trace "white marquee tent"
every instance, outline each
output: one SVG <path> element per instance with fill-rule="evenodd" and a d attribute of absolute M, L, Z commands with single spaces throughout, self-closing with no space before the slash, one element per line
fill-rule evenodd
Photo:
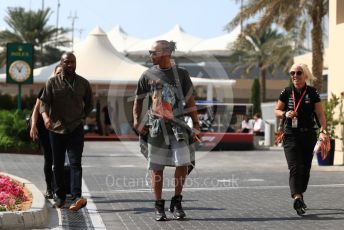
<path fill-rule="evenodd" d="M 76 72 L 87 79 L 92 83 L 105 83 L 115 82 L 119 84 L 133 82 L 137 82 L 137 80 L 146 68 L 130 60 L 116 50 L 111 44 L 107 36 L 100 27 L 97 27 L 91 31 L 86 40 L 78 44 L 78 45 L 75 49 L 75 54 L 77 58 L 77 67 Z"/>
<path fill-rule="evenodd" d="M 147 68 L 130 60 L 116 50 L 111 44 L 106 34 L 100 27 L 93 29 L 85 40 L 77 44 L 75 48 L 75 54 L 77 58 L 77 65 L 76 72 L 94 84 L 128 85 L 136 85 L 141 75 Z M 196 78 L 192 77 L 192 82 L 196 85 L 211 87 L 216 87 L 214 88 L 232 86 L 236 80 L 208 79 L 210 78 Z M 45 83 L 50 76 L 58 62 L 41 68 L 34 69 L 34 83 Z M 0 82 L 6 82 L 6 74 L 0 74 Z M 215 79 L 218 76 L 214 76 Z"/>
<path fill-rule="evenodd" d="M 115 48 L 118 51 L 122 53 L 128 52 L 127 51 L 128 49 L 137 43 L 141 41 L 141 39 L 129 35 L 119 26 L 121 25 L 116 25 L 112 30 L 107 33 L 107 35 L 111 43 Z"/>
<path fill-rule="evenodd" d="M 146 39 L 138 43 L 129 49 L 128 48 L 128 53 L 141 54 L 147 54 L 153 43 L 158 40 L 168 40 L 168 41 L 172 40 L 177 43 L 177 47 L 176 54 L 182 53 L 186 53 L 190 51 L 190 49 L 200 42 L 202 41 L 202 39 L 197 37 L 195 37 L 185 32 L 184 31 L 179 24 L 176 24 L 171 30 L 166 33 L 159 36 L 148 39 Z"/>
<path fill-rule="evenodd" d="M 222 35 L 214 38 L 207 39 L 201 42 L 196 45 L 190 50 L 190 54 L 192 55 L 207 54 L 212 55 L 217 54 L 215 55 L 228 54 L 230 52 L 231 46 L 236 40 L 237 39 L 241 32 L 240 26 L 239 26 L 234 29 L 234 30 L 227 34 Z"/>
<path fill-rule="evenodd" d="M 99 84 L 109 84 L 112 82 L 118 84 L 138 83 L 137 81 L 141 75 L 147 68 L 130 60 L 116 50 L 111 44 L 107 36 L 100 27 L 97 27 L 92 30 L 85 40 L 77 44 L 74 52 L 77 58 L 77 65 L 76 72 L 87 79 L 92 83 Z M 34 82 L 46 82 L 50 76 L 58 62 L 51 65 L 35 69 L 34 72 Z"/>

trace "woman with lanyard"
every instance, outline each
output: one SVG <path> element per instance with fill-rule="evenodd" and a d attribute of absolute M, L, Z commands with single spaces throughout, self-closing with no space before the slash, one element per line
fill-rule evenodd
<path fill-rule="evenodd" d="M 294 208 L 299 216 L 304 214 L 307 207 L 304 201 L 303 193 L 306 191 L 309 180 L 314 148 L 317 141 L 317 135 L 315 127 L 315 119 L 317 118 L 320 124 L 320 131 L 319 138 L 327 141 L 326 130 L 326 122 L 319 94 L 315 88 L 308 85 L 306 82 L 314 81 L 315 79 L 305 64 L 294 64 L 291 68 L 289 73 L 292 81 L 292 86 L 284 89 L 280 95 L 276 106 L 275 113 L 276 117 L 281 118 L 285 118 L 283 145 L 289 171 L 289 184 L 291 192 L 291 196 L 294 200 Z"/>

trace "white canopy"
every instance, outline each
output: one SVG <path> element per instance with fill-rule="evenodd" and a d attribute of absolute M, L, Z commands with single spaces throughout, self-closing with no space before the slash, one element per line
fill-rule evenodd
<path fill-rule="evenodd" d="M 117 84 L 136 83 L 141 75 L 147 68 L 130 60 L 116 50 L 111 44 L 107 36 L 100 27 L 96 27 L 88 36 L 85 40 L 77 44 L 74 52 L 77 59 L 77 65 L 76 72 L 80 75 L 84 77 L 92 83 L 108 84 L 112 82 Z M 34 72 L 34 82 L 46 82 L 54 70 L 55 66 L 60 62 L 57 62 L 51 65 L 35 69 Z"/>
<path fill-rule="evenodd" d="M 100 27 L 96 27 L 88 36 L 84 41 L 77 44 L 75 49 L 75 53 L 77 60 L 77 65 L 76 72 L 80 75 L 84 77 L 92 83 L 99 84 L 115 84 L 119 85 L 123 84 L 136 85 L 141 75 L 147 68 L 141 65 L 135 63 L 127 58 L 116 50 L 111 44 L 107 36 Z M 46 82 L 53 72 L 55 67 L 59 62 L 47 66 L 34 69 L 34 83 L 41 83 Z M 201 78 L 192 78 L 192 82 L 196 85 L 202 85 L 206 86 L 211 84 L 216 87 L 223 86 L 229 86 L 236 82 L 233 80 L 224 80 Z M 0 82 L 6 82 L 6 74 L 0 74 Z"/>
<path fill-rule="evenodd" d="M 107 33 L 107 35 L 111 43 L 115 48 L 118 51 L 122 53 L 124 53 L 131 47 L 135 44 L 142 40 L 141 39 L 131 36 L 128 35 L 120 26 L 121 25 L 116 25 L 111 31 Z"/>
<path fill-rule="evenodd" d="M 211 85 L 216 88 L 224 87 L 228 87 L 231 86 L 237 82 L 235 80 L 217 79 L 205 78 L 191 77 L 192 82 L 196 86 L 206 86 Z M 34 70 L 34 83 L 45 83 L 52 73 L 53 73 L 55 66 L 59 64 L 59 62 L 44 67 L 38 68 Z M 116 84 L 120 85 L 123 84 L 127 84 L 136 85 L 138 81 L 140 76 L 139 76 L 135 79 L 131 79 L 127 81 L 122 79 L 118 80 L 113 80 L 112 79 L 111 84 L 115 85 Z M 6 82 L 6 74 L 0 74 L 0 83 L 2 83 Z M 104 83 L 107 81 L 89 81 L 92 83 Z M 141 72 L 140 75 L 142 74 Z M 84 76 L 86 75 L 81 75 Z"/>
<path fill-rule="evenodd" d="M 231 86 L 235 83 L 236 83 L 236 80 L 219 79 L 203 78 L 191 77 L 192 83 L 196 86 L 206 86 L 211 85 L 216 88 L 226 87 Z"/>
<path fill-rule="evenodd" d="M 171 30 L 166 33 L 159 36 L 144 40 L 138 43 L 132 47 L 128 49 L 128 53 L 142 54 L 146 54 L 156 40 L 165 40 L 172 41 L 176 42 L 177 48 L 176 53 L 186 53 L 190 51 L 190 49 L 200 42 L 202 41 L 202 39 L 191 35 L 184 32 L 184 31 L 179 24 L 175 25 Z"/>
<path fill-rule="evenodd" d="M 227 54 L 230 52 L 231 46 L 236 40 L 240 34 L 241 32 L 240 26 L 237 26 L 234 30 L 227 34 L 226 34 L 216 37 L 204 40 L 193 47 L 190 51 L 190 55 L 197 54 L 195 55 L 202 54 L 211 54 L 209 55 L 218 54 L 216 55 L 223 54 Z"/>
<path fill-rule="evenodd" d="M 75 54 L 77 58 L 77 67 L 76 72 L 87 79 L 92 83 L 108 83 L 113 82 L 124 83 L 134 81 L 136 81 L 147 68 L 133 62 L 117 51 L 111 44 L 107 36 L 100 27 L 96 27 L 88 36 L 85 41 L 81 42 L 75 49 Z"/>
<path fill-rule="evenodd" d="M 235 80 L 217 79 L 205 78 L 191 77 L 192 82 L 196 86 L 206 86 L 211 85 L 216 88 L 232 86 L 232 85 L 237 82 Z M 49 77 L 50 77 L 54 70 L 55 66 L 59 64 L 59 62 L 43 67 L 35 69 L 34 70 L 34 83 L 42 83 L 46 82 Z M 127 84 L 136 85 L 143 71 L 141 73 L 134 78 L 128 79 L 129 80 L 117 79 L 113 79 L 110 83 L 114 85 L 116 84 L 120 85 L 123 84 Z M 2 83 L 6 82 L 6 74 L 0 74 L 0 83 Z M 106 80 L 102 81 L 103 80 L 98 80 L 96 81 L 89 81 L 92 83 L 106 83 Z M 87 75 L 80 75 L 85 77 Z M 88 76 L 85 78 L 89 80 Z"/>

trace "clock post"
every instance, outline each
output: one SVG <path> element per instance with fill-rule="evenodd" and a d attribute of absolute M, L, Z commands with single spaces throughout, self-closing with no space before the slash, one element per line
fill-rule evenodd
<path fill-rule="evenodd" d="M 7 43 L 7 50 L 6 79 L 6 83 L 11 84 L 18 84 L 18 93 L 17 100 L 18 110 L 21 111 L 21 90 L 23 84 L 33 84 L 33 45 L 30 43 Z"/>

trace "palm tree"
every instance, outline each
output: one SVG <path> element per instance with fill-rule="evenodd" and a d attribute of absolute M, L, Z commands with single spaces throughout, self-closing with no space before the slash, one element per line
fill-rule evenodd
<path fill-rule="evenodd" d="M 52 63 L 59 59 L 62 52 L 54 47 L 56 34 L 58 32 L 60 36 L 58 45 L 66 46 L 69 41 L 63 36 L 67 33 L 67 29 L 58 29 L 52 26 L 47 25 L 51 12 L 49 8 L 35 12 L 33 11 L 25 11 L 25 9 L 21 7 L 16 7 L 14 8 L 8 8 L 7 15 L 4 19 L 5 21 L 12 30 L 5 30 L 0 32 L 0 46 L 5 48 L 7 43 L 14 42 L 31 43 L 34 45 L 36 66 L 41 66 Z M 6 57 L 6 50 L 0 55 L 0 65 L 4 64 Z"/>
<path fill-rule="evenodd" d="M 323 19 L 328 14 L 329 2 L 328 0 L 290 0 L 286 1 L 276 0 L 247 0 L 241 9 L 241 11 L 227 24 L 227 29 L 232 30 L 236 25 L 240 24 L 244 20 L 251 19 L 254 17 L 260 17 L 258 23 L 260 28 L 270 26 L 274 23 L 280 25 L 288 31 L 299 34 L 299 39 L 295 43 L 295 48 L 297 49 L 304 39 L 306 28 L 309 24 L 312 24 L 311 34 L 312 48 L 312 71 L 317 80 L 314 85 L 320 92 L 322 89 L 323 55 Z"/>
<path fill-rule="evenodd" d="M 269 28 L 265 29 L 257 28 L 257 24 L 249 24 L 238 38 L 233 46 L 231 55 L 229 56 L 229 60 L 234 66 L 234 72 L 240 69 L 244 69 L 244 76 L 249 75 L 253 69 L 258 67 L 261 92 L 261 101 L 266 102 L 266 76 L 269 71 L 272 75 L 278 70 L 283 70 L 292 63 L 293 51 L 291 47 L 288 43 L 289 41 L 285 35 Z"/>
<path fill-rule="evenodd" d="M 251 96 L 250 101 L 253 105 L 252 112 L 252 114 L 256 114 L 257 113 L 262 114 L 261 112 L 260 91 L 260 85 L 258 77 L 253 80 L 253 83 L 251 89 Z"/>

